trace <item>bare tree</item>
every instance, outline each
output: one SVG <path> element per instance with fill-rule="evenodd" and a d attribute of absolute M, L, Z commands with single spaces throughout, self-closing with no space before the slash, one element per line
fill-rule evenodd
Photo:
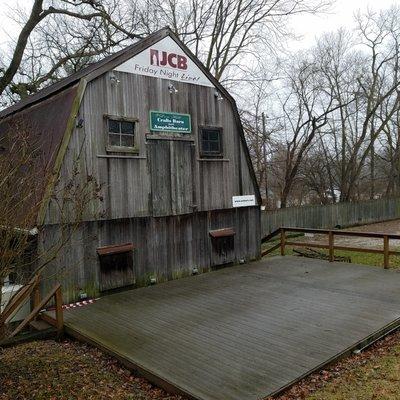
<path fill-rule="evenodd" d="M 282 128 L 281 136 L 285 138 L 285 145 L 286 153 L 284 165 L 280 167 L 284 169 L 284 179 L 281 190 L 281 208 L 286 207 L 291 189 L 298 174 L 302 162 L 317 135 L 327 123 L 331 114 L 343 106 L 335 103 L 335 98 L 330 88 L 325 87 L 324 83 L 320 78 L 320 69 L 315 59 L 301 59 L 297 64 L 290 66 L 287 77 L 288 83 L 288 91 L 282 100 Z"/>
<path fill-rule="evenodd" d="M 277 121 L 269 118 L 265 111 L 269 109 L 267 100 L 270 96 L 270 86 L 271 80 L 264 76 L 264 79 L 248 82 L 248 86 L 252 89 L 250 91 L 251 95 L 247 101 L 247 106 L 248 110 L 242 110 L 241 117 L 245 132 L 247 142 L 253 162 L 255 172 L 262 195 L 265 200 L 265 205 L 269 207 L 268 194 L 269 189 L 268 178 L 268 159 L 270 155 L 269 141 L 271 134 L 277 130 Z"/>
<path fill-rule="evenodd" d="M 278 50 L 282 38 L 290 34 L 287 28 L 288 17 L 298 14 L 315 13 L 327 10 L 332 0 L 220 0 L 216 1 L 202 0 L 183 1 L 179 0 L 157 0 L 146 3 L 144 20 L 149 33 L 162 25 L 169 25 L 203 62 L 219 81 L 226 78 L 230 67 L 234 68 L 243 67 L 248 63 L 250 58 L 258 60 L 264 56 L 266 52 L 270 55 Z M 245 55 L 246 61 L 242 61 Z"/>
<path fill-rule="evenodd" d="M 91 203 L 101 199 L 99 195 L 101 189 L 93 177 L 88 176 L 84 177 L 80 176 L 78 165 L 80 155 L 74 162 L 74 167 L 68 181 L 62 185 L 58 184 L 52 195 L 52 202 L 57 206 L 59 218 L 59 237 L 51 246 L 42 251 L 37 245 L 37 240 L 42 227 L 38 225 L 37 217 L 40 210 L 45 204 L 44 190 L 52 175 L 52 165 L 43 154 L 42 144 L 31 135 L 31 129 L 25 125 L 14 123 L 12 133 L 0 135 L 0 288 L 0 303 L 2 307 L 2 288 L 6 279 L 19 284 L 26 284 L 33 274 L 40 272 L 47 265 L 58 257 L 61 250 L 70 240 L 74 232 L 81 226 L 83 219 L 89 213 Z M 0 337 L 5 334 L 5 324 L 0 324 Z M 1 323 L 1 306 L 0 308 L 0 321 Z"/>
<path fill-rule="evenodd" d="M 214 74 L 217 79 L 224 80 L 247 76 L 250 58 L 261 67 L 265 64 L 265 55 L 277 50 L 279 46 L 279 40 L 288 36 L 287 23 L 289 17 L 296 14 L 321 12 L 328 8 L 332 0 L 220 0 L 216 2 L 205 0 L 108 0 L 101 1 L 85 0 L 76 1 L 65 0 L 34 0 L 29 12 L 15 9 L 16 21 L 21 27 L 20 33 L 10 52 L 3 55 L 0 65 L 0 94 L 5 105 L 33 93 L 45 86 L 95 61 L 99 58 L 133 41 L 166 25 L 170 26 Z"/>
<path fill-rule="evenodd" d="M 335 159 L 332 157 L 333 153 L 328 145 L 329 139 L 327 140 L 326 135 L 320 132 L 314 141 L 313 145 L 304 158 L 299 172 L 301 181 L 305 188 L 309 190 L 311 194 L 310 201 L 314 201 L 320 204 L 325 204 L 334 203 L 337 201 L 336 178 L 336 164 Z"/>
<path fill-rule="evenodd" d="M 336 153 L 337 170 L 337 186 L 341 201 L 349 201 L 358 196 L 355 190 L 364 174 L 367 163 L 369 168 L 369 197 L 373 198 L 376 194 L 375 185 L 375 145 L 395 116 L 399 106 L 399 93 L 400 83 L 398 78 L 400 19 L 399 8 L 394 7 L 378 14 L 369 12 L 357 17 L 357 36 L 341 31 L 334 35 L 327 36 L 319 42 L 317 51 L 322 63 L 321 68 L 323 75 L 335 98 L 335 102 L 341 106 L 328 122 L 329 140 L 326 145 Z"/>
<path fill-rule="evenodd" d="M 353 34 L 341 30 L 334 34 L 325 35 L 311 52 L 312 65 L 307 66 L 309 74 L 299 73 L 284 79 L 289 79 L 291 91 L 284 97 L 282 103 L 284 129 L 276 141 L 281 155 L 283 144 L 286 148 L 287 159 L 280 161 L 279 166 L 272 166 L 280 180 L 283 207 L 294 180 L 300 180 L 312 191 L 318 194 L 319 201 L 348 201 L 396 193 L 399 164 L 398 113 L 400 102 L 399 59 L 400 9 L 394 7 L 380 13 L 369 13 L 358 16 L 357 32 Z M 312 120 L 311 116 L 322 116 L 322 125 L 316 130 L 312 129 Z M 318 165 L 318 171 L 311 165 Z"/>
<path fill-rule="evenodd" d="M 117 0 L 94 1 L 90 0 L 71 1 L 67 0 L 34 0 L 32 6 L 26 16 L 22 10 L 15 10 L 18 17 L 16 21 L 22 28 L 10 54 L 3 55 L 0 65 L 0 96 L 5 94 L 6 90 L 9 98 L 13 99 L 25 96 L 35 92 L 46 84 L 53 82 L 69 73 L 73 69 L 79 69 L 91 62 L 97 56 L 106 54 L 111 49 L 125 41 L 139 38 L 135 9 L 127 9 L 120 6 Z"/>
<path fill-rule="evenodd" d="M 388 124 L 383 128 L 384 135 L 380 136 L 378 141 L 379 149 L 376 155 L 378 160 L 378 165 L 377 172 L 386 184 L 383 193 L 386 196 L 396 196 L 400 195 L 400 112 L 398 109 L 395 114 Z"/>

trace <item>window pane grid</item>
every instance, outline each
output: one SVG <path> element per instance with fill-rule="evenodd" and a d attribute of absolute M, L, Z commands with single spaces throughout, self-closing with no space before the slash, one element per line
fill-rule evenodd
<path fill-rule="evenodd" d="M 134 137 L 135 123 L 128 121 L 121 121 L 113 119 L 108 119 L 108 131 L 109 145 L 113 146 L 122 147 L 134 147 Z"/>
<path fill-rule="evenodd" d="M 219 129 L 212 129 L 204 128 L 201 132 L 201 151 L 203 155 L 209 155 L 216 156 L 221 155 L 222 151 L 221 130 Z"/>

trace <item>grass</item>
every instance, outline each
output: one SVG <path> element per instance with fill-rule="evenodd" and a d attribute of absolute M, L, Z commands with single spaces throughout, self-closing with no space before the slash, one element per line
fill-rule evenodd
<path fill-rule="evenodd" d="M 380 360 L 374 365 L 370 362 L 363 366 L 359 367 L 340 378 L 328 383 L 325 388 L 320 390 L 312 395 L 307 397 L 307 400 L 345 400 L 356 399 L 358 400 L 377 399 L 381 400 L 386 399 L 398 400 L 400 391 L 400 365 L 399 361 L 400 349 L 398 346 L 395 353 L 385 357 Z"/>
<path fill-rule="evenodd" d="M 335 251 L 335 255 L 342 256 L 346 256 L 351 258 L 351 262 L 357 264 L 363 264 L 367 265 L 383 267 L 383 255 L 371 253 L 358 252 L 344 251 Z M 396 269 L 400 268 L 400 257 L 391 255 L 389 259 L 390 264 L 390 268 Z"/>
<path fill-rule="evenodd" d="M 383 255 L 379 254 L 372 253 L 358 252 L 339 250 L 335 250 L 335 256 L 350 257 L 352 263 L 357 264 L 367 265 L 381 267 L 383 268 Z M 396 269 L 400 269 L 400 256 L 391 255 L 389 259 L 390 268 Z M 296 255 L 293 251 L 293 247 L 289 246 L 286 246 L 285 251 L 285 255 Z M 267 246 L 263 243 L 262 250 L 269 248 L 278 243 L 280 241 L 272 241 L 267 244 Z M 280 248 L 267 255 L 272 256 L 280 255 Z M 314 249 L 327 255 L 329 253 L 322 249 Z"/>
<path fill-rule="evenodd" d="M 116 360 L 89 346 L 68 340 L 61 342 L 49 340 L 21 344 L 10 348 L 0 349 L 0 400 L 70 400 L 74 399 L 95 400 L 106 400 L 110 399 L 127 400 L 177 400 L 181 398 L 169 395 L 159 389 L 155 388 L 143 379 L 135 376 L 120 366 Z"/>

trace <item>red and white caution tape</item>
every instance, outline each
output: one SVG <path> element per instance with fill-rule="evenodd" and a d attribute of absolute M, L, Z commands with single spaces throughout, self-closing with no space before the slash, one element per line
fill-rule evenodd
<path fill-rule="evenodd" d="M 99 299 L 97 297 L 96 299 L 92 299 L 81 301 L 79 302 L 66 304 L 62 305 L 62 309 L 67 310 L 85 306 L 92 304 Z M 48 308 L 47 307 L 46 311 L 50 311 L 55 310 L 55 307 L 53 306 Z"/>
<path fill-rule="evenodd" d="M 64 310 L 65 309 L 69 309 L 74 308 L 81 307 L 92 304 L 99 299 L 91 299 L 82 301 L 79 302 L 66 304 L 62 306 Z"/>

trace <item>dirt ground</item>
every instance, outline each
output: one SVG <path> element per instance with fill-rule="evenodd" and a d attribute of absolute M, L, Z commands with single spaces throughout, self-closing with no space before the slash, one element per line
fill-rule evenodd
<path fill-rule="evenodd" d="M 363 232 L 385 233 L 396 234 L 400 234 L 400 219 L 395 220 L 360 226 L 344 229 L 349 230 Z M 382 249 L 383 247 L 383 240 L 381 239 L 339 236 L 335 235 L 335 244 L 344 246 L 359 247 Z M 306 234 L 306 236 L 295 240 L 301 241 L 323 243 L 327 243 L 327 235 L 311 234 Z M 400 248 L 400 240 L 389 240 L 390 249 Z"/>
<path fill-rule="evenodd" d="M 184 400 L 179 396 L 173 396 L 154 386 L 144 379 L 127 370 L 114 359 L 106 355 L 93 347 L 70 340 L 59 342 L 50 340 L 27 343 L 8 348 L 0 349 L 0 400 L 146 400 Z"/>
<path fill-rule="evenodd" d="M 182 397 L 170 395 L 127 370 L 114 359 L 87 345 L 70 340 L 59 342 L 50 340 L 24 344 L 0 350 L 0 400 L 174 400 L 186 400 Z M 317 373 L 310 375 L 273 400 L 398 400 L 400 389 L 400 332 L 396 332 L 379 341 L 369 348 L 362 352 L 344 359 Z"/>

